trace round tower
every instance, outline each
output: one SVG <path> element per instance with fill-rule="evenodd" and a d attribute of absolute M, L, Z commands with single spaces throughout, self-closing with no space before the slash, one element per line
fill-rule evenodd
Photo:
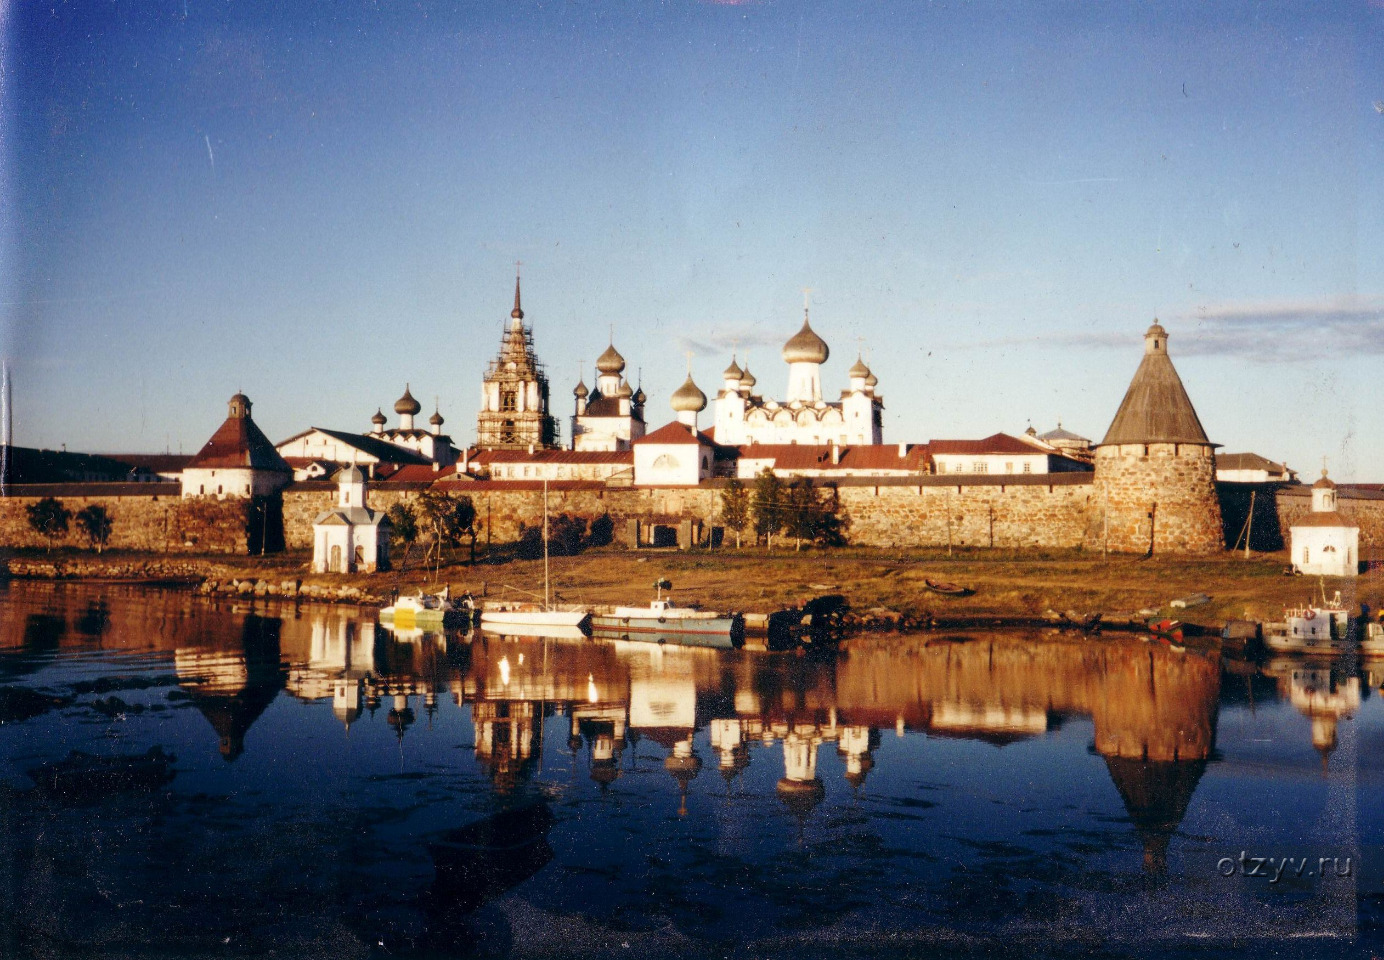
<path fill-rule="evenodd" d="M 1095 447 L 1094 476 L 1094 520 L 1088 538 L 1088 547 L 1136 553 L 1211 554 L 1225 549 L 1220 508 L 1215 485 L 1215 446 L 1209 441 L 1183 385 L 1167 353 L 1168 333 L 1156 320 L 1146 331 L 1144 357 L 1104 439 Z"/>

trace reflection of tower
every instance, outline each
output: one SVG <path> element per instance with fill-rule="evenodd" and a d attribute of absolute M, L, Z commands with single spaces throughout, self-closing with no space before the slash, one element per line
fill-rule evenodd
<path fill-rule="evenodd" d="M 878 746 L 880 741 L 878 732 L 863 726 L 848 726 L 842 729 L 838 745 L 838 751 L 845 759 L 845 778 L 856 790 L 861 787 L 874 764 L 872 750 Z"/>
<path fill-rule="evenodd" d="M 1118 757 L 1106 757 L 1107 768 L 1144 847 L 1144 868 L 1147 873 L 1165 874 L 1167 869 L 1166 855 L 1169 843 L 1185 815 L 1196 787 L 1207 765 L 1206 760 L 1186 761 L 1150 761 Z"/>
<path fill-rule="evenodd" d="M 1290 703 L 1301 713 L 1311 720 L 1311 742 L 1321 755 L 1323 772 L 1327 769 L 1328 758 L 1338 745 L 1337 725 L 1340 719 L 1351 715 L 1360 708 L 1362 692 L 1359 677 L 1351 676 L 1338 683 L 1329 667 L 1312 667 L 1302 666 L 1293 668 L 1289 680 Z"/>
<path fill-rule="evenodd" d="M 710 742 L 718 757 L 718 768 L 728 787 L 748 767 L 750 760 L 743 723 L 739 718 L 713 719 L 710 724 Z"/>
<path fill-rule="evenodd" d="M 679 784 L 680 793 L 679 816 L 685 816 L 687 812 L 686 799 L 690 782 L 698 776 L 703 763 L 693 750 L 692 737 L 690 733 L 686 738 L 675 743 L 671 752 L 664 762 L 665 768 Z"/>
<path fill-rule="evenodd" d="M 605 791 L 619 776 L 619 761 L 625 745 L 625 724 L 623 714 L 609 719 L 584 719 L 580 722 L 590 749 L 590 777 Z M 574 727 L 578 715 L 574 711 Z"/>
<path fill-rule="evenodd" d="M 527 701 L 496 701 L 482 700 L 472 703 L 472 714 L 476 755 L 486 769 L 497 791 L 504 794 L 510 794 L 533 761 L 533 748 L 537 739 L 539 720 L 534 703 Z"/>
<path fill-rule="evenodd" d="M 780 799 L 798 822 L 801 831 L 811 813 L 824 798 L 825 790 L 823 783 L 816 775 L 816 763 L 819 740 L 816 736 L 793 729 L 783 740 L 785 776 L 775 785 Z"/>
<path fill-rule="evenodd" d="M 341 678 L 334 682 L 333 693 L 333 712 L 337 719 L 342 722 L 348 734 L 352 722 L 359 718 L 362 712 L 362 680 Z"/>
<path fill-rule="evenodd" d="M 249 729 L 285 686 L 288 673 L 280 658 L 281 619 L 247 614 L 242 629 L 241 652 L 220 651 L 212 649 L 180 648 L 175 653 L 175 662 L 181 685 L 190 690 L 192 702 L 218 733 L 220 754 L 229 762 L 244 752 L 244 738 Z"/>
<path fill-rule="evenodd" d="M 407 729 L 412 725 L 416 718 L 413 710 L 409 704 L 407 695 L 400 693 L 394 696 L 393 705 L 387 716 L 387 723 L 395 730 L 397 738 L 401 744 Z"/>

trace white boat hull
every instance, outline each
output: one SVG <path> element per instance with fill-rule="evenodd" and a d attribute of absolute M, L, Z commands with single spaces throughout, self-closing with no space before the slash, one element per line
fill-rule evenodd
<path fill-rule="evenodd" d="M 501 629 L 507 627 L 566 627 L 581 628 L 588 620 L 591 614 L 584 610 L 567 611 L 557 610 L 484 610 L 481 615 L 482 627 L 491 628 L 496 632 L 515 632 Z"/>

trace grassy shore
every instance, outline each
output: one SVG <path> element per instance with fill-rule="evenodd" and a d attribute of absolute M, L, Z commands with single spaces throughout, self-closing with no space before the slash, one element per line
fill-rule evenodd
<path fill-rule="evenodd" d="M 676 598 L 714 607 L 764 613 L 829 593 L 843 594 L 857 612 L 880 608 L 912 617 L 1042 616 L 1046 611 L 1132 615 L 1145 608 L 1197 623 L 1213 624 L 1232 618 L 1277 619 L 1285 606 L 1338 590 L 1355 609 L 1362 603 L 1377 611 L 1384 603 L 1384 574 L 1377 570 L 1350 581 L 1283 576 L 1286 554 L 1226 554 L 1203 559 L 1113 556 L 1107 559 L 1080 552 L 957 551 L 949 558 L 945 550 L 887 551 L 855 548 L 793 551 L 791 547 L 767 552 L 760 548 L 681 552 L 669 550 L 630 551 L 609 547 L 551 560 L 551 589 L 565 600 L 595 604 L 643 602 L 660 576 L 674 581 Z M 309 556 L 296 552 L 261 558 L 183 558 L 206 567 L 206 576 L 260 579 L 276 583 L 289 578 L 326 585 L 352 585 L 376 596 L 438 582 L 491 599 L 520 599 L 543 595 L 543 561 L 510 559 L 500 553 L 469 566 L 463 553 L 442 565 L 436 578 L 415 561 L 406 569 L 370 575 L 331 576 L 307 574 Z M 963 584 L 976 590 L 971 597 L 948 597 L 929 592 L 923 582 L 926 577 Z M 1211 602 L 1185 611 L 1172 611 L 1169 601 L 1196 593 L 1210 594 Z M 104 562 L 139 566 L 141 556 L 106 553 Z M 149 556 L 145 562 L 174 559 Z M 66 559 L 76 568 L 77 554 Z"/>
<path fill-rule="evenodd" d="M 913 616 L 1040 616 L 1047 611 L 1118 614 L 1148 609 L 1174 614 L 1190 622 L 1215 623 L 1234 618 L 1275 619 L 1287 604 L 1299 604 L 1326 590 L 1329 595 L 1340 589 L 1344 601 L 1377 610 L 1384 601 L 1384 577 L 1377 571 L 1352 581 L 1283 576 L 1287 556 L 1221 556 L 1209 559 L 1104 559 L 1076 553 L 1038 555 L 989 551 L 946 555 L 944 550 L 906 553 L 859 550 L 775 552 L 729 550 L 703 553 L 601 551 L 552 561 L 554 589 L 570 600 L 597 603 L 629 602 L 651 595 L 653 581 L 663 575 L 674 582 L 676 597 L 714 607 L 761 611 L 794 605 L 825 593 L 842 593 L 856 610 L 880 608 Z M 542 562 L 516 562 L 502 566 L 443 571 L 445 579 L 478 592 L 483 581 L 488 596 L 508 596 L 542 589 Z M 961 583 L 976 590 L 970 597 L 941 596 L 926 589 L 924 578 Z M 1172 611 L 1170 601 L 1197 593 L 1210 594 L 1211 602 L 1183 611 Z"/>

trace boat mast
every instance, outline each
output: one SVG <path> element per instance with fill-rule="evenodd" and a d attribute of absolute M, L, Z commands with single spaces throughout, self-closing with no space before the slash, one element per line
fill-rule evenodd
<path fill-rule="evenodd" d="M 545 610 L 551 609 L 549 593 L 549 548 L 548 541 L 549 535 L 548 512 L 548 481 L 545 477 L 543 484 L 544 525 L 543 532 L 544 568 L 544 606 Z"/>

